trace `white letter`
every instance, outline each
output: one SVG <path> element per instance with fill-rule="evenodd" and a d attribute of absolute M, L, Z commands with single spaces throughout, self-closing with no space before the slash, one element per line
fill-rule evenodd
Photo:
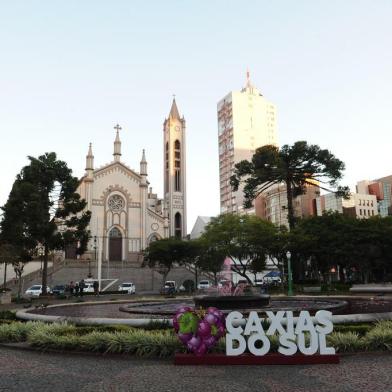
<path fill-rule="evenodd" d="M 251 332 L 255 332 L 264 334 L 264 331 L 262 327 L 260 319 L 256 311 L 251 311 L 249 314 L 247 322 L 245 327 L 244 334 L 245 335 L 250 335 Z"/>
<path fill-rule="evenodd" d="M 294 335 L 294 323 L 293 312 L 291 311 L 286 311 L 286 328 L 287 334 L 292 335 Z"/>
<path fill-rule="evenodd" d="M 313 327 L 313 329 L 310 333 L 310 343 L 308 348 L 306 347 L 305 340 L 305 334 L 303 333 L 299 333 L 297 339 L 298 349 L 299 347 L 300 352 L 304 354 L 305 355 L 312 355 L 316 353 L 318 349 L 318 335 L 314 329 Z"/>
<path fill-rule="evenodd" d="M 331 320 L 333 314 L 329 311 L 324 310 L 320 310 L 316 312 L 315 317 L 317 321 L 317 322 L 322 325 L 318 325 L 315 327 L 317 331 L 318 332 L 326 335 L 327 334 L 331 333 L 333 330 L 333 324 Z"/>
<path fill-rule="evenodd" d="M 264 355 L 269 352 L 270 348 L 270 343 L 269 339 L 265 336 L 265 334 L 264 334 L 257 333 L 250 335 L 248 339 L 248 348 L 249 350 L 253 355 L 260 356 Z M 256 348 L 255 346 L 255 342 L 259 340 L 260 340 L 263 344 L 264 345 L 260 348 Z"/>
<path fill-rule="evenodd" d="M 286 333 L 281 323 L 283 318 L 285 314 L 285 311 L 278 311 L 275 316 L 275 314 L 271 311 L 266 311 L 266 313 L 270 320 L 270 325 L 268 330 L 266 334 L 269 335 L 274 335 L 276 330 L 280 335 Z"/>
<path fill-rule="evenodd" d="M 233 326 L 233 321 L 238 320 L 243 320 L 243 316 L 240 312 L 236 311 L 232 311 L 226 318 L 226 330 L 231 334 L 238 336 L 242 334 L 244 329 L 240 326 L 236 327 Z"/>
<path fill-rule="evenodd" d="M 334 355 L 335 353 L 335 349 L 332 347 L 327 347 L 326 344 L 326 335 L 321 333 L 319 335 L 319 350 L 321 355 Z"/>
<path fill-rule="evenodd" d="M 296 338 L 294 334 L 285 333 L 285 334 L 280 335 L 279 340 L 281 346 L 278 348 L 278 352 L 284 355 L 291 356 L 289 355 L 294 355 L 297 351 Z"/>
<path fill-rule="evenodd" d="M 308 311 L 301 311 L 298 319 L 296 327 L 295 332 L 298 335 L 303 332 L 306 331 L 312 332 L 313 330 L 315 333 L 315 329 L 312 320 Z"/>
<path fill-rule="evenodd" d="M 243 354 L 246 348 L 246 343 L 245 338 L 241 335 L 240 334 L 236 335 L 226 334 L 226 355 L 229 356 L 235 356 Z M 234 348 L 233 344 L 233 340 L 238 342 L 238 347 Z"/>

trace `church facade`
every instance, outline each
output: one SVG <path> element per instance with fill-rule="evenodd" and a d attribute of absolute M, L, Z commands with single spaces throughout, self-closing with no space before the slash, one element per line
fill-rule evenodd
<path fill-rule="evenodd" d="M 168 118 L 164 122 L 163 136 L 164 170 L 164 198 L 160 199 L 152 190 L 148 181 L 147 162 L 144 149 L 142 153 L 139 172 L 134 171 L 122 161 L 121 156 L 120 125 L 114 126 L 116 132 L 112 162 L 98 168 L 94 168 L 94 159 L 91 143 L 86 158 L 86 169 L 85 174 L 80 181 L 78 192 L 87 202 L 87 209 L 91 211 L 91 218 L 89 228 L 91 236 L 88 248 L 83 257 L 93 260 L 97 257 L 98 249 L 102 249 L 102 259 L 112 261 L 141 261 L 143 251 L 151 241 L 174 236 L 181 238 L 186 237 L 186 168 L 185 119 L 180 117 L 174 98 Z"/>

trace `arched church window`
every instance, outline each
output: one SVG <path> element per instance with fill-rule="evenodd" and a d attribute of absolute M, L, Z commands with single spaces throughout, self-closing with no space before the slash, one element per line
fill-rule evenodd
<path fill-rule="evenodd" d="M 114 195 L 110 197 L 108 203 L 109 209 L 113 211 L 119 211 L 123 209 L 125 205 L 124 199 L 120 196 L 118 195 Z"/>
<path fill-rule="evenodd" d="M 169 191 L 169 144 L 170 143 L 166 142 L 165 151 L 165 178 L 166 176 L 165 183 L 165 193 L 168 193 Z"/>
<path fill-rule="evenodd" d="M 181 191 L 181 145 L 179 140 L 175 140 L 174 145 L 174 166 L 175 170 L 174 187 L 175 191 Z"/>
<path fill-rule="evenodd" d="M 114 227 L 113 227 L 110 232 L 109 235 L 110 237 L 114 237 L 117 238 L 122 237 L 121 231 L 118 228 Z"/>
<path fill-rule="evenodd" d="M 174 224 L 175 230 L 175 237 L 178 238 L 182 238 L 182 218 L 180 213 L 178 211 L 175 215 L 175 220 Z"/>

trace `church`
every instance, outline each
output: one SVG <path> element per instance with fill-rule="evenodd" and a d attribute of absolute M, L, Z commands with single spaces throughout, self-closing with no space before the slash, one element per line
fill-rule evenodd
<path fill-rule="evenodd" d="M 96 260 L 98 249 L 102 249 L 102 260 L 140 262 L 142 258 L 142 252 L 150 242 L 158 239 L 170 237 L 184 238 L 187 234 L 186 193 L 186 163 L 185 118 L 180 116 L 175 99 L 173 99 L 171 110 L 163 125 L 163 165 L 164 197 L 160 200 L 152 190 L 148 178 L 146 154 L 142 150 L 139 173 L 133 170 L 123 162 L 120 135 L 121 128 L 118 124 L 114 128 L 116 132 L 114 141 L 113 160 L 109 163 L 95 169 L 91 142 L 88 150 L 85 173 L 81 179 L 77 191 L 87 202 L 87 209 L 91 211 L 91 217 L 89 229 L 91 237 L 87 250 L 83 256 L 84 259 Z M 66 257 L 72 257 L 69 253 Z"/>

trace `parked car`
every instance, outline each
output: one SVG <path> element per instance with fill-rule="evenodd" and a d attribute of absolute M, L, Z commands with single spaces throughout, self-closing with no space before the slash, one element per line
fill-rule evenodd
<path fill-rule="evenodd" d="M 63 295 L 65 294 L 66 286 L 64 285 L 55 285 L 52 290 L 52 293 L 55 295 Z"/>
<path fill-rule="evenodd" d="M 176 293 L 177 291 L 176 281 L 166 281 L 164 285 L 160 291 L 161 294 L 166 295 L 171 295 Z"/>
<path fill-rule="evenodd" d="M 281 275 L 279 271 L 270 271 L 263 277 L 263 281 L 268 284 L 280 284 L 281 282 Z"/>
<path fill-rule="evenodd" d="M 197 287 L 200 290 L 207 289 L 211 287 L 211 284 L 209 280 L 200 280 Z"/>
<path fill-rule="evenodd" d="M 25 295 L 30 296 L 40 296 L 42 293 L 42 285 L 34 285 L 25 291 Z M 51 290 L 49 286 L 46 286 L 46 290 L 49 295 L 51 292 Z"/>
<path fill-rule="evenodd" d="M 135 294 L 136 290 L 135 288 L 135 284 L 131 282 L 124 282 L 118 286 L 118 291 L 122 292 L 126 292 L 129 294 Z"/>
<path fill-rule="evenodd" d="M 93 282 L 85 282 L 85 287 L 84 285 L 83 293 L 94 293 L 94 289 Z"/>

